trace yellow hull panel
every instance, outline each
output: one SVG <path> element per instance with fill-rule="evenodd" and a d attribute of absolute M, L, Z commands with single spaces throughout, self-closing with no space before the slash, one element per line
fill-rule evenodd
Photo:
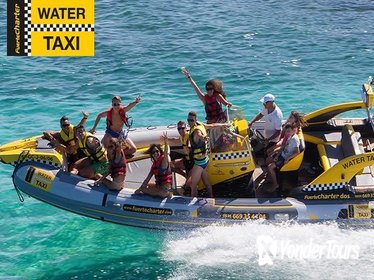
<path fill-rule="evenodd" d="M 19 160 L 26 161 L 34 161 L 41 162 L 56 166 L 61 166 L 63 161 L 62 155 L 53 149 L 44 149 L 37 150 L 37 139 L 41 137 L 39 136 L 19 140 L 0 146 L 0 161 L 7 164 L 16 164 Z"/>
<path fill-rule="evenodd" d="M 34 136 L 34 137 L 23 139 L 17 140 L 0 146 L 0 154 L 2 154 L 4 152 L 8 152 L 17 150 L 28 149 L 36 148 L 37 144 L 37 139 L 41 137 L 39 136 Z"/>
<path fill-rule="evenodd" d="M 209 182 L 214 185 L 237 178 L 247 175 L 254 171 L 255 167 L 255 163 L 252 154 L 249 150 L 244 150 L 240 151 L 235 151 L 219 153 L 214 153 L 210 154 L 209 164 L 207 168 Z M 205 188 L 204 184 L 200 180 L 198 188 L 200 190 Z"/>

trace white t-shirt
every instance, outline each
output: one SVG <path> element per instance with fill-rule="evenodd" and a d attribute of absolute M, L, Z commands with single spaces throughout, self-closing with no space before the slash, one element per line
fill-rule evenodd
<path fill-rule="evenodd" d="M 291 156 L 294 154 L 295 149 L 299 147 L 300 146 L 300 142 L 299 138 L 297 134 L 296 134 L 287 140 L 287 141 L 283 150 L 281 154 L 284 159 L 286 160 Z"/>
<path fill-rule="evenodd" d="M 282 123 L 283 115 L 281 111 L 277 105 L 275 105 L 275 109 L 269 114 L 267 109 L 265 107 L 262 111 L 261 113 L 264 117 L 265 123 L 264 135 L 266 139 L 272 136 L 277 130 L 281 130 L 282 128 Z M 271 140 L 271 142 L 278 142 L 279 138 L 279 136 L 274 139 Z"/>

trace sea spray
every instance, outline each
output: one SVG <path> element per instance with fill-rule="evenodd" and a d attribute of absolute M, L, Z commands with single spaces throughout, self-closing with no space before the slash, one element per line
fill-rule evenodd
<path fill-rule="evenodd" d="M 373 257 L 374 241 L 369 239 L 373 233 L 373 229 L 356 229 L 342 228 L 338 223 L 300 224 L 286 222 L 281 224 L 268 224 L 256 221 L 240 225 L 226 226 L 212 226 L 188 232 L 178 233 L 169 233 L 164 245 L 163 258 L 169 262 L 177 263 L 177 268 L 172 278 L 179 279 L 186 279 L 192 275 L 197 275 L 203 278 L 213 275 L 219 270 L 222 276 L 237 275 L 244 277 L 254 277 L 259 274 L 269 278 L 275 270 L 282 270 L 287 267 L 286 271 L 282 274 L 284 278 L 299 276 L 308 277 L 315 274 L 315 270 L 310 266 L 312 262 L 314 267 L 324 266 L 324 274 L 334 276 L 342 275 L 354 277 L 356 272 L 348 268 L 353 266 L 359 269 L 363 269 L 370 263 L 369 259 Z M 270 247 L 259 253 L 259 245 L 256 239 L 265 237 L 265 245 Z M 265 263 L 259 264 L 260 254 L 264 254 L 267 259 Z M 374 276 L 374 269 L 368 269 L 368 275 Z"/>

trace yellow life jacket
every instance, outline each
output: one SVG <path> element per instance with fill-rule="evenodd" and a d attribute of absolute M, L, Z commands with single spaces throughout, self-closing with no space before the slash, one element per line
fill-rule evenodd
<path fill-rule="evenodd" d="M 195 122 L 198 123 L 190 129 L 189 134 L 189 138 L 191 146 L 193 158 L 195 159 L 199 159 L 200 158 L 205 154 L 206 154 L 207 148 L 207 144 L 206 140 L 207 134 L 206 130 L 203 124 L 199 122 Z M 206 139 L 202 140 L 201 140 L 197 143 L 194 142 L 193 135 L 194 131 L 197 131 L 195 130 L 199 130 L 202 132 L 203 136 Z"/>
<path fill-rule="evenodd" d="M 76 145 L 74 129 L 74 127 L 71 123 L 69 126 L 69 131 L 68 136 L 61 128 L 60 135 L 60 136 L 63 141 L 62 145 L 63 144 L 67 146 L 71 146 L 71 147 Z M 76 154 L 77 153 L 76 151 L 72 154 Z"/>
<path fill-rule="evenodd" d="M 90 160 L 94 161 L 101 162 L 107 159 L 106 155 L 107 155 L 105 148 L 100 145 L 96 150 L 94 153 L 90 153 L 90 152 L 87 146 L 87 138 L 90 137 L 94 137 L 91 133 L 85 132 L 84 131 L 84 136 L 83 143 L 78 137 L 78 145 L 79 147 Z"/>
<path fill-rule="evenodd" d="M 189 135 L 190 134 L 186 133 L 185 134 L 182 138 L 182 136 L 179 137 L 182 144 L 183 151 L 184 153 L 184 157 L 188 160 L 190 159 L 190 155 L 189 157 L 190 151 L 188 146 L 189 140 Z"/>

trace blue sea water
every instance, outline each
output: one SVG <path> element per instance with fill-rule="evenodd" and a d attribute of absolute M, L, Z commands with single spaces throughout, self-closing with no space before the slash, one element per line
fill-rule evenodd
<path fill-rule="evenodd" d="M 96 114 L 108 108 L 112 95 L 121 95 L 125 104 L 141 94 L 142 102 L 130 112 L 136 127 L 174 123 L 185 118 L 188 111 L 195 110 L 202 119 L 204 115 L 203 107 L 186 79 L 179 70 L 185 65 L 201 88 L 208 79 L 217 78 L 224 82 L 229 101 L 236 105 L 243 107 L 248 119 L 261 109 L 260 98 L 268 91 L 273 92 L 285 116 L 293 109 L 308 113 L 325 105 L 358 100 L 361 84 L 373 73 L 374 49 L 373 25 L 374 2 L 370 0 L 288 0 L 280 1 L 270 0 L 248 1 L 244 0 L 170 1 L 157 0 L 119 1 L 95 0 L 95 57 L 6 57 L 6 2 L 0 2 L 0 144 L 24 137 L 40 134 L 43 130 L 58 129 L 58 120 L 63 115 L 68 115 L 74 123 L 79 121 L 82 110 L 90 112 L 88 126 L 92 125 Z M 215 226 L 190 232 L 161 232 L 120 226 L 89 219 L 72 214 L 27 197 L 24 204 L 19 202 L 11 181 L 12 167 L 0 165 L 0 279 L 246 279 L 253 278 L 260 279 L 341 278 L 374 279 L 372 263 L 374 244 L 372 230 L 357 229 L 353 230 L 342 229 L 335 224 L 265 226 L 257 223 L 226 228 Z M 338 260 L 325 258 L 310 261 L 280 260 L 269 266 L 259 266 L 255 238 L 265 233 L 301 243 L 310 240 L 319 244 L 331 239 L 342 245 L 354 244 L 360 247 L 359 259 Z"/>

